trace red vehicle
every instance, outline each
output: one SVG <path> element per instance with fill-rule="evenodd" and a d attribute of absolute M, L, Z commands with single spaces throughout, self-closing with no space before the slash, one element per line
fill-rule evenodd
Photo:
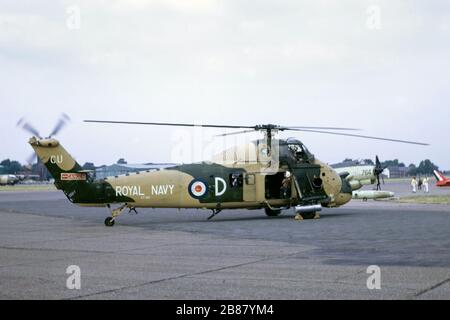
<path fill-rule="evenodd" d="M 434 170 L 434 174 L 437 180 L 437 182 L 436 186 L 441 187 L 450 187 L 450 179 L 445 177 L 442 173 L 436 170 Z"/>

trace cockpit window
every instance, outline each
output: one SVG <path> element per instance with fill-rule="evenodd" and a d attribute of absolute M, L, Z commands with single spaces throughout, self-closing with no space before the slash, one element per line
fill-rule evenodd
<path fill-rule="evenodd" d="M 295 144 L 289 144 L 288 147 L 289 150 L 294 157 L 298 160 L 304 159 L 304 155 L 305 156 L 303 148 L 302 149 L 301 145 Z"/>
<path fill-rule="evenodd" d="M 296 142 L 298 143 L 292 143 L 288 144 L 288 148 L 292 155 L 296 160 L 300 162 L 304 162 L 309 161 L 311 156 L 309 152 L 303 144 Z"/>
<path fill-rule="evenodd" d="M 286 142 L 285 149 L 287 146 L 287 156 L 291 158 L 291 160 L 298 161 L 296 162 L 313 163 L 314 161 L 314 155 L 310 153 L 310 152 L 302 142 L 295 138 L 289 138 L 285 140 Z"/>

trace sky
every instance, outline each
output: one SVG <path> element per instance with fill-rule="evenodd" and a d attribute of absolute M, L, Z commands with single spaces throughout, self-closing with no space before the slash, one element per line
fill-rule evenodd
<path fill-rule="evenodd" d="M 450 6 L 446 0 L 416 1 L 312 0 L 251 1 L 245 0 L 88 0 L 82 1 L 28 0 L 1 0 L 0 8 L 0 159 L 9 158 L 25 162 L 32 150 L 27 143 L 30 135 L 15 125 L 23 116 L 44 135 L 49 134 L 62 112 L 71 116 L 71 122 L 57 137 L 65 148 L 82 164 L 89 161 L 97 165 L 113 163 L 124 157 L 129 163 L 198 161 L 234 141 L 213 136 L 224 131 L 159 127 L 105 125 L 84 123 L 84 119 L 243 125 L 270 123 L 284 125 L 349 127 L 362 129 L 361 134 L 431 143 L 428 147 L 299 132 L 282 132 L 279 137 L 297 136 L 322 162 L 333 163 L 349 158 L 399 159 L 407 164 L 429 158 L 443 169 L 450 169 L 450 157 L 448 152 L 450 107 Z M 178 153 L 180 147 L 187 148 L 193 152 Z M 244 139 L 261 137 L 255 132 Z"/>

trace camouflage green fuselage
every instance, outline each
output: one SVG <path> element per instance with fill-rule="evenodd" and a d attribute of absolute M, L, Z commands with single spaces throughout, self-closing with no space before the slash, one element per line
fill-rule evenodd
<path fill-rule="evenodd" d="M 343 205 L 351 199 L 351 187 L 339 177 L 332 168 L 308 154 L 302 159 L 298 158 L 294 160 L 287 150 L 287 144 L 280 140 L 278 163 L 275 171 L 269 172 L 265 170 L 270 162 L 242 162 L 224 163 L 206 162 L 180 165 L 156 171 L 135 173 L 96 180 L 93 173 L 84 171 L 58 142 L 53 139 L 40 140 L 32 138 L 30 143 L 55 180 L 56 187 L 64 192 L 71 202 L 86 206 L 103 206 L 116 203 L 124 203 L 131 207 L 176 208 L 198 208 L 221 209 L 245 208 L 252 209 L 268 207 L 286 207 L 296 205 L 320 204 L 331 207 Z M 280 193 L 281 181 L 286 171 L 292 172 L 289 197 L 285 197 Z M 254 147 L 258 153 L 261 147 L 257 143 Z"/>

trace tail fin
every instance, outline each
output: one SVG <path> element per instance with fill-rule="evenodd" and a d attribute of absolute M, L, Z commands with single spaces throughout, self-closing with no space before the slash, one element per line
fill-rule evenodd
<path fill-rule="evenodd" d="M 439 181 L 445 181 L 446 179 L 444 175 L 440 172 L 436 170 L 433 171 L 433 172 L 438 182 Z"/>
<path fill-rule="evenodd" d="M 83 172 L 82 168 L 64 148 L 60 144 L 58 140 L 50 138 L 48 139 L 38 139 L 34 137 L 29 140 L 29 143 L 32 147 L 41 161 L 46 167 L 55 180 L 55 186 L 59 189 L 64 191 L 68 198 L 72 200 L 72 196 L 75 191 L 84 185 L 88 184 L 88 176 L 86 172 Z"/>
<path fill-rule="evenodd" d="M 30 139 L 29 143 L 35 151 L 39 158 L 49 171 L 52 176 L 55 180 L 55 185 L 58 189 L 62 190 L 70 201 L 79 205 L 92 206 L 101 206 L 116 202 L 126 203 L 135 201 L 131 198 L 123 196 L 117 197 L 113 190 L 113 186 L 104 180 L 96 180 L 74 160 L 72 156 L 64 149 L 56 139 L 49 138 L 47 139 L 39 139 L 35 137 Z"/>

